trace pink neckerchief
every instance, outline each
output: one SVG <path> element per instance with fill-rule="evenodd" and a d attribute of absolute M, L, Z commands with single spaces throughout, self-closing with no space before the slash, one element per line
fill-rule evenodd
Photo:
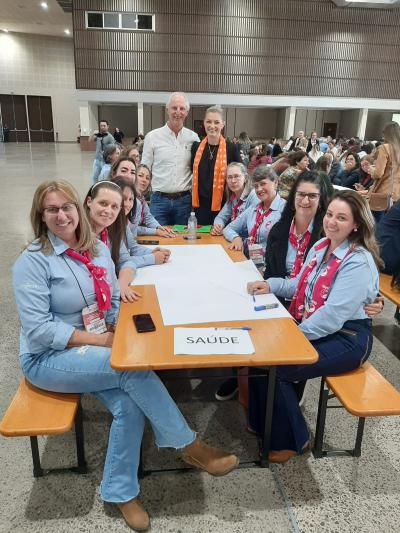
<path fill-rule="evenodd" d="M 109 248 L 108 233 L 106 228 L 104 229 L 103 229 L 99 235 L 100 238 L 103 243 Z"/>
<path fill-rule="evenodd" d="M 289 311 L 296 320 L 304 320 L 313 314 L 319 307 L 323 306 L 328 295 L 329 289 L 334 276 L 340 265 L 347 256 L 353 252 L 353 248 L 349 248 L 342 260 L 334 256 L 329 259 L 328 263 L 324 269 L 320 271 L 314 285 L 309 305 L 305 308 L 305 293 L 309 276 L 317 263 L 317 258 L 315 255 L 303 270 L 299 280 L 290 306 Z M 316 252 L 329 246 L 330 240 L 325 238 L 314 249 Z"/>
<path fill-rule="evenodd" d="M 236 195 L 232 195 L 230 199 L 230 200 L 232 203 L 231 221 L 233 221 L 237 218 L 238 214 L 238 210 L 241 205 L 242 205 L 244 201 L 240 198 L 238 199 L 236 203 L 233 203 L 236 197 L 234 196 Z"/>
<path fill-rule="evenodd" d="M 140 205 L 140 210 L 139 223 L 140 225 L 143 223 L 144 217 L 144 206 L 146 201 L 144 197 L 139 197 Z"/>
<path fill-rule="evenodd" d="M 261 202 L 256 208 L 256 213 L 255 222 L 250 232 L 249 233 L 248 242 L 249 244 L 253 244 L 255 243 L 258 230 L 263 221 L 272 211 L 271 207 L 267 211 L 263 211 L 263 205 Z"/>
<path fill-rule="evenodd" d="M 290 278 L 296 277 L 300 271 L 303 264 L 305 251 L 310 241 L 311 235 L 308 229 L 302 236 L 297 236 L 294 231 L 294 218 L 290 226 L 289 235 L 289 241 L 292 246 L 296 249 L 296 256 L 290 272 L 289 277 Z"/>
<path fill-rule="evenodd" d="M 75 251 L 69 248 L 64 252 L 70 257 L 85 264 L 93 280 L 94 289 L 99 311 L 107 311 L 111 306 L 111 294 L 109 285 L 106 279 L 107 270 L 103 267 L 94 265 L 87 250 L 82 255 Z"/>

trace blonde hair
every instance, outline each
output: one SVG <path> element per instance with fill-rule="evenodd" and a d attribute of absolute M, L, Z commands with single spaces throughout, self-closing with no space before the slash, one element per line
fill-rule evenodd
<path fill-rule="evenodd" d="M 390 144 L 392 149 L 391 152 L 392 157 L 395 168 L 398 169 L 400 166 L 400 125 L 396 122 L 389 122 L 384 126 L 383 131 L 384 139 L 386 143 Z"/>
<path fill-rule="evenodd" d="M 353 216 L 354 221 L 357 226 L 357 231 L 353 231 L 348 237 L 349 243 L 354 246 L 361 246 L 370 252 L 378 268 L 383 268 L 384 264 L 380 256 L 378 244 L 375 237 L 375 222 L 367 200 L 352 190 L 343 190 L 337 192 L 331 201 L 338 200 L 344 201 L 349 206 Z"/>
<path fill-rule="evenodd" d="M 67 201 L 75 205 L 78 212 L 79 221 L 76 229 L 77 245 L 77 249 L 82 250 L 87 250 L 92 256 L 96 256 L 97 246 L 97 241 L 96 237 L 93 233 L 77 192 L 70 183 L 61 180 L 59 181 L 45 181 L 38 186 L 34 194 L 30 215 L 30 220 L 34 235 L 35 242 L 38 246 L 34 251 L 41 251 L 46 254 L 50 253 L 52 249 L 48 236 L 48 228 L 43 219 L 44 210 L 43 209 L 43 203 L 45 198 L 48 193 L 53 192 L 59 193 L 66 197 Z"/>

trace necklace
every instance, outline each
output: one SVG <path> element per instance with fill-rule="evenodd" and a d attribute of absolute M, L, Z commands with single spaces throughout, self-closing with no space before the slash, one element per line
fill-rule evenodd
<path fill-rule="evenodd" d="M 213 148 L 213 150 L 211 150 L 210 145 L 207 143 L 208 148 L 209 152 L 209 159 L 212 160 L 213 160 L 214 154 L 218 146 L 219 145 L 214 145 Z"/>

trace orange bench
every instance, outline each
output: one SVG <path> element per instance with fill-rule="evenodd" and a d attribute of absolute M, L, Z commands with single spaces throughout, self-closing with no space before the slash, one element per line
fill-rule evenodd
<path fill-rule="evenodd" d="M 319 458 L 327 456 L 350 455 L 358 458 L 361 454 L 361 446 L 366 417 L 400 415 L 400 394 L 368 361 L 354 371 L 335 376 L 322 378 L 321 385 L 313 453 L 314 457 Z M 323 440 L 327 408 L 339 408 L 343 407 L 350 413 L 359 418 L 355 447 L 351 450 L 323 450 Z M 328 399 L 337 398 L 342 405 L 328 405 Z"/>
<path fill-rule="evenodd" d="M 393 302 L 396 306 L 400 307 L 400 290 L 392 287 L 391 285 L 392 277 L 391 275 L 381 273 L 379 276 L 379 281 L 380 293 L 387 298 Z"/>
<path fill-rule="evenodd" d="M 20 382 L 19 387 L 0 424 L 0 434 L 7 437 L 30 436 L 33 465 L 33 473 L 35 477 L 40 477 L 48 473 L 41 467 L 37 435 L 52 435 L 65 433 L 70 430 L 75 422 L 75 431 L 78 466 L 70 469 L 79 473 L 86 473 L 87 469 L 84 454 L 84 442 L 82 416 L 82 410 L 80 402 L 80 395 L 56 393 L 42 390 L 32 385 L 24 379 Z"/>

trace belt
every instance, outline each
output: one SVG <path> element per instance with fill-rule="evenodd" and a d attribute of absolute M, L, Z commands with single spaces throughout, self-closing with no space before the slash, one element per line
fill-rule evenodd
<path fill-rule="evenodd" d="M 191 190 L 187 190 L 185 191 L 173 193 L 168 193 L 157 191 L 154 192 L 158 194 L 162 197 L 163 197 L 167 198 L 171 200 L 186 196 L 190 194 L 191 194 Z"/>

